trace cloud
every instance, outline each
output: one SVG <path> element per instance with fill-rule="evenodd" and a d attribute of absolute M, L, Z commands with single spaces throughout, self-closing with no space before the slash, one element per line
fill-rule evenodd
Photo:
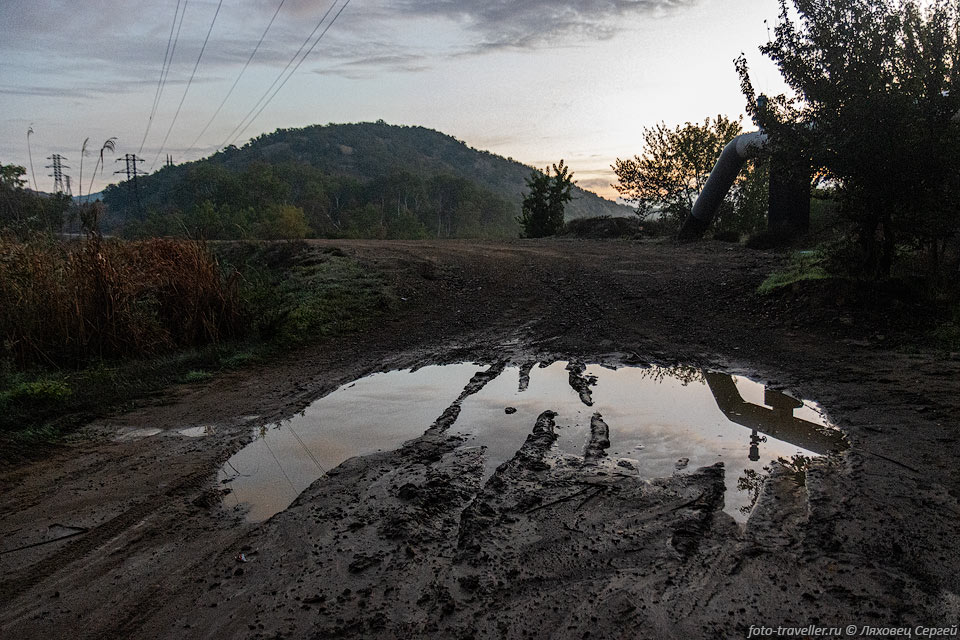
<path fill-rule="evenodd" d="M 582 188 L 594 191 L 602 191 L 609 190 L 612 184 L 616 182 L 615 177 L 611 171 L 611 176 L 607 178 L 594 178 L 580 179 L 577 174 L 575 177 L 576 184 Z"/>
<path fill-rule="evenodd" d="M 366 79 L 381 73 L 425 71 L 435 61 L 452 57 L 480 55 L 506 49 L 534 49 L 610 38 L 631 18 L 661 16 L 693 6 L 702 0 L 354 0 L 307 62 L 316 73 Z M 73 86 L 78 75 L 107 77 L 120 83 L 117 93 L 123 92 L 123 83 L 157 78 L 169 36 L 176 2 L 138 3 L 134 9 L 128 0 L 100 0 L 91 3 L 72 0 L 0 0 L 0 50 L 6 57 L 8 86 L 2 92 L 19 95 L 56 95 L 55 91 L 32 86 L 31 78 L 41 72 L 50 84 Z M 203 58 L 201 73 L 228 76 L 244 62 L 276 9 L 279 0 L 240 0 L 224 3 Z M 254 60 L 254 66 L 282 69 L 332 2 L 340 8 L 343 0 L 287 0 Z M 171 80 L 189 75 L 219 0 L 192 0 L 188 6 L 173 65 Z M 80 97 L 93 90 L 67 88 L 63 93 Z"/>
<path fill-rule="evenodd" d="M 321 66 L 313 70 L 315 74 L 340 76 L 350 79 L 368 79 L 384 71 L 396 73 L 401 72 L 413 73 L 430 69 L 429 59 L 426 55 L 412 52 L 391 52 L 389 47 L 378 47 L 374 46 L 365 54 L 361 53 L 358 58 L 358 52 L 354 49 L 347 51 L 331 51 L 325 58 L 339 59 L 343 61 Z"/>
<path fill-rule="evenodd" d="M 8 95 L 57 98 L 99 99 L 107 95 L 129 94 L 150 88 L 155 84 L 151 81 L 131 80 L 120 80 L 107 83 L 101 83 L 82 86 L 53 86 L 31 85 L 0 85 L 0 95 Z M 223 78 L 209 77 L 202 77 L 198 75 L 193 79 L 193 84 L 201 84 L 219 81 Z M 168 81 L 170 86 L 182 86 L 186 84 L 186 79 Z"/>
<path fill-rule="evenodd" d="M 490 0 L 479 2 L 475 0 L 386 0 L 400 16 L 441 17 L 459 22 L 479 36 L 471 48 L 479 52 L 507 48 L 531 48 L 545 45 L 560 38 L 587 39 L 607 39 L 619 30 L 622 20 L 634 16 L 660 16 L 695 5 L 700 0 Z"/>
<path fill-rule="evenodd" d="M 65 97 L 82 98 L 89 98 L 94 97 L 94 92 L 88 89 L 84 88 L 47 87 L 41 86 L 4 86 L 0 88 L 0 95 L 32 96 L 35 97 L 52 97 L 61 98 Z"/>

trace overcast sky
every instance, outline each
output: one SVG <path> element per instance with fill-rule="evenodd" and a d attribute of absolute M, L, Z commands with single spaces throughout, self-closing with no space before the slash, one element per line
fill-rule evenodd
<path fill-rule="evenodd" d="M 671 125 L 720 113 L 736 117 L 745 110 L 732 60 L 742 51 L 748 55 L 758 91 L 782 91 L 775 69 L 757 51 L 778 13 L 777 0 L 348 0 L 285 0 L 266 38 L 228 101 L 194 147 L 190 148 L 227 94 L 281 2 L 277 0 L 223 0 L 194 79 L 183 97 L 219 0 L 178 0 L 182 22 L 169 74 L 143 149 L 139 152 L 149 122 L 178 1 L 80 0 L 0 0 L 0 163 L 28 165 L 27 130 L 31 125 L 33 162 L 41 189 L 52 190 L 46 157 L 57 152 L 67 157 L 76 194 L 81 144 L 87 136 L 94 151 L 84 159 L 84 192 L 88 185 L 101 143 L 110 136 L 117 136 L 117 155 L 140 152 L 147 170 L 159 168 L 168 152 L 177 163 L 211 154 L 227 139 L 319 24 L 330 28 L 275 98 L 246 129 L 236 144 L 276 128 L 383 119 L 392 124 L 422 125 L 455 136 L 470 145 L 538 166 L 566 159 L 580 185 L 613 198 L 611 162 L 642 151 L 642 129 L 662 120 Z M 107 174 L 94 180 L 93 191 L 116 179 L 109 173 L 122 167 L 108 153 Z M 172 129 L 171 123 L 182 98 L 184 105 Z"/>

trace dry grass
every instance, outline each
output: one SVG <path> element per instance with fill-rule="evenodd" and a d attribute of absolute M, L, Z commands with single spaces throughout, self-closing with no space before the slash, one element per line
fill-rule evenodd
<path fill-rule="evenodd" d="M 144 357 L 180 348 L 203 345 L 236 335 L 242 326 L 242 311 L 235 285 L 236 275 L 225 279 L 217 261 L 202 243 L 180 239 L 151 239 L 131 243 L 95 238 L 80 242 L 67 242 L 40 237 L 23 242 L 0 237 L 0 357 L 11 360 L 19 367 L 34 365 L 79 366 L 95 358 Z"/>

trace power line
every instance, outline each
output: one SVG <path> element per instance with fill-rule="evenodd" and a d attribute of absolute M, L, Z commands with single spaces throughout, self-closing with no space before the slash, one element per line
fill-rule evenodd
<path fill-rule="evenodd" d="M 45 168 L 53 169 L 53 173 L 48 175 L 54 178 L 54 193 L 65 193 L 64 178 L 62 171 L 65 168 L 69 168 L 69 166 L 61 163 L 68 158 L 56 153 L 51 156 L 47 157 L 47 159 L 52 161 L 52 165 L 46 165 Z"/>
<path fill-rule="evenodd" d="M 337 0 L 334 1 L 320 19 L 317 24 L 285 66 L 262 95 L 239 123 L 233 129 L 218 147 L 223 147 L 240 135 L 235 136 L 247 120 L 257 109 L 270 93 L 307 45 L 322 25 L 336 4 Z"/>
<path fill-rule="evenodd" d="M 168 81 L 177 46 L 189 0 L 183 0 L 183 10 L 182 10 L 171 50 L 169 59 L 165 73 L 162 78 L 162 84 L 160 94 L 157 99 L 157 108 L 159 108 L 160 99 Z"/>
<path fill-rule="evenodd" d="M 219 0 L 215 14 L 208 30 L 196 62 L 191 74 L 180 102 L 162 143 L 150 167 L 151 171 L 164 148 L 181 110 L 199 65 L 223 3 L 223 0 Z"/>
<path fill-rule="evenodd" d="M 293 490 L 295 495 L 299 494 L 299 493 L 289 477 L 280 461 L 276 455 L 273 451 L 269 444 L 267 436 L 264 436 L 262 441 L 266 446 L 271 455 L 277 464 L 282 474 L 285 478 Z"/>
<path fill-rule="evenodd" d="M 310 41 L 314 35 L 320 28 L 325 20 L 332 10 L 335 5 L 337 0 L 334 1 L 323 15 L 317 24 L 285 66 L 262 95 L 244 117 L 234 128 L 220 146 L 223 147 L 234 138 L 234 136 L 267 96 L 276 85 Z"/>
<path fill-rule="evenodd" d="M 157 110 L 164 83 L 164 78 L 168 68 L 168 61 L 172 63 L 172 56 L 170 55 L 171 43 L 173 42 L 174 30 L 177 24 L 177 19 L 180 7 L 181 0 L 177 0 L 177 2 L 166 49 L 157 88 L 148 122 L 138 153 L 141 153 L 150 129 L 152 122 Z M 186 8 L 186 3 L 184 3 L 184 15 Z M 179 38 L 179 30 L 177 30 L 177 35 Z"/>
<path fill-rule="evenodd" d="M 317 467 L 322 475 L 327 475 L 325 470 L 311 450 L 307 446 L 297 432 L 293 428 L 292 423 L 287 425 L 289 429 L 304 450 Z"/>
<path fill-rule="evenodd" d="M 336 21 L 349 4 L 351 0 L 346 0 L 341 7 L 314 42 L 299 60 L 296 65 L 254 116 L 244 127 L 236 137 L 240 138 L 246 130 L 259 116 L 280 91 L 286 83 L 295 73 Z M 337 4 L 335 0 L 331 8 Z"/>
<path fill-rule="evenodd" d="M 137 162 L 143 163 L 143 159 L 133 154 L 127 153 L 122 159 L 118 158 L 114 162 L 125 161 L 125 167 L 123 170 L 115 171 L 114 174 L 126 174 L 128 185 L 131 185 L 135 195 L 138 212 L 141 218 L 144 217 L 140 200 L 137 176 L 146 173 L 137 168 Z"/>
<path fill-rule="evenodd" d="M 271 19 L 260 37 L 258 42 L 239 73 L 230 89 L 214 113 L 185 153 L 189 153 L 195 147 L 197 143 L 213 122 L 235 89 L 246 70 L 262 44 L 266 36 L 277 17 L 286 0 L 280 0 L 280 1 Z"/>

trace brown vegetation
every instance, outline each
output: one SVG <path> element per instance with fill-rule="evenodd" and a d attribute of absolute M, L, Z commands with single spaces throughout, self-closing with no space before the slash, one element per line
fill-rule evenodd
<path fill-rule="evenodd" d="M 81 242 L 67 242 L 38 237 L 25 242 L 0 237 L 0 357 L 14 361 L 19 367 L 33 364 L 78 365 L 93 357 L 122 357 L 151 355 L 179 347 L 195 346 L 231 336 L 239 329 L 241 312 L 233 276 L 224 278 L 217 261 L 202 243 L 179 239 L 153 239 L 127 243 L 95 238 Z"/>

